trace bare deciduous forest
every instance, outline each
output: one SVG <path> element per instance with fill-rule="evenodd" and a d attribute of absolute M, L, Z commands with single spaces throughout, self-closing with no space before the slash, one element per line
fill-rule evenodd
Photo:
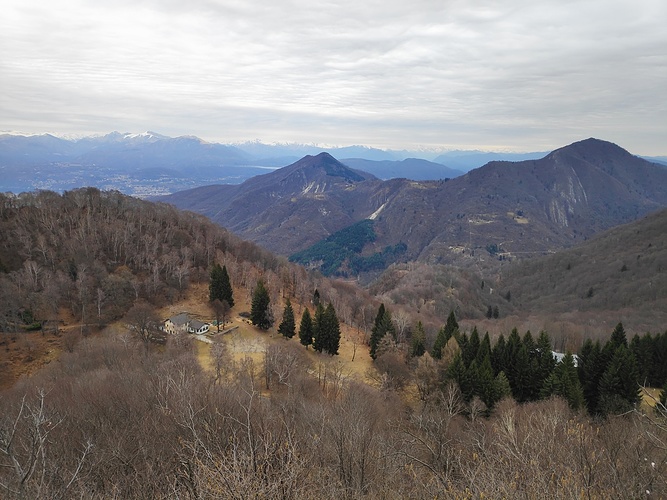
<path fill-rule="evenodd" d="M 605 342 L 577 341 L 578 366 L 570 355 L 557 365 L 551 355 L 554 335 L 511 332 L 492 338 L 458 326 L 454 312 L 398 308 L 399 296 L 386 308 L 354 284 L 326 280 L 237 238 L 199 216 L 94 188 L 58 194 L 43 192 L 0 198 L 0 329 L 7 352 L 10 339 L 32 329 L 59 340 L 63 350 L 42 369 L 4 389 L 0 398 L 0 490 L 6 498 L 309 498 L 627 498 L 667 496 L 667 426 L 663 402 L 653 401 L 656 409 L 639 403 L 639 380 L 663 384 L 667 334 L 635 336 L 629 342 L 620 322 Z M 220 341 L 211 347 L 212 369 L 203 369 L 190 335 L 158 335 L 153 310 L 182 300 L 192 283 L 207 283 L 214 264 L 224 264 L 234 289 L 251 292 L 261 279 L 270 300 L 270 314 L 279 324 L 286 298 L 295 306 L 296 326 L 304 307 L 321 300 L 346 325 L 364 334 L 375 360 L 373 370 L 359 379 L 332 368 L 323 377 L 298 337 L 267 349 L 261 365 L 249 358 L 233 359 Z M 64 317 L 78 326 L 77 339 L 67 339 L 60 329 Z M 441 291 L 429 291 L 431 297 L 457 288 L 453 282 L 443 282 Z"/>

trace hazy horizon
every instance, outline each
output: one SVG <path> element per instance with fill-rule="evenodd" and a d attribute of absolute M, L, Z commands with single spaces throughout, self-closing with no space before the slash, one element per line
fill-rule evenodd
<path fill-rule="evenodd" d="M 210 142 L 229 144 L 248 141 L 370 147 L 395 150 L 435 149 L 526 152 L 547 151 L 591 136 L 613 142 L 639 155 L 661 155 L 667 131 L 667 52 L 667 4 L 661 1 L 585 0 L 578 2 L 509 0 L 501 3 L 483 1 L 352 2 L 344 0 L 319 5 L 296 0 L 281 0 L 268 5 L 253 0 L 239 4 L 221 0 L 196 0 L 186 3 L 145 1 L 104 3 L 76 0 L 7 2 L 3 2 L 0 36 L 4 56 L 0 62 L 0 131 L 86 135 L 122 131 L 157 130 L 168 136 L 194 135 Z"/>

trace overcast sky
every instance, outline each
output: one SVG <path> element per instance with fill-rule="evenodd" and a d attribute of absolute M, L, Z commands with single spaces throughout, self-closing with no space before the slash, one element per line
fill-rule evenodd
<path fill-rule="evenodd" d="M 356 0 L 352 1 L 284 0 L 0 0 L 0 131 L 71 134 L 154 131 L 168 135 L 195 135 L 216 143 L 252 140 L 343 145 L 359 144 L 384 148 L 455 148 L 523 151 L 548 150 L 588 137 L 610 140 L 637 154 L 667 154 L 667 0 Z"/>

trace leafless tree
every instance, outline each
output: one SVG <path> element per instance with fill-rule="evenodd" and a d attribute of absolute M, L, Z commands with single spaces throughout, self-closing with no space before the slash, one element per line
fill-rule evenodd
<path fill-rule="evenodd" d="M 129 310 L 125 317 L 125 322 L 129 330 L 138 336 L 141 341 L 146 343 L 157 338 L 158 328 L 160 321 L 152 306 L 145 302 L 139 301 Z"/>
<path fill-rule="evenodd" d="M 228 320 L 229 313 L 231 309 L 227 300 L 216 299 L 210 303 L 211 308 L 215 316 L 216 324 L 217 328 L 217 332 L 220 332 L 220 328 L 221 322 L 223 330 Z"/>

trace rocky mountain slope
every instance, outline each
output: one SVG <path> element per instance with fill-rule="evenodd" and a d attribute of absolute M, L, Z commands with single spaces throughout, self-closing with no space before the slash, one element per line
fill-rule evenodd
<path fill-rule="evenodd" d="M 454 263 L 479 266 L 496 266 L 499 261 L 548 253 L 584 241 L 600 231 L 633 220 L 667 205 L 667 169 L 632 155 L 615 144 L 595 139 L 588 139 L 556 150 L 541 159 L 516 162 L 493 162 L 452 180 L 419 182 L 396 179 L 384 182 L 346 167 L 326 153 L 307 157 L 288 167 L 251 179 L 240 185 L 199 188 L 167 197 L 163 200 L 208 216 L 241 236 L 285 256 L 302 250 L 337 231 L 363 219 L 374 220 L 375 239 L 362 252 L 370 254 L 400 243 L 407 245 L 404 259 L 435 263 Z"/>

